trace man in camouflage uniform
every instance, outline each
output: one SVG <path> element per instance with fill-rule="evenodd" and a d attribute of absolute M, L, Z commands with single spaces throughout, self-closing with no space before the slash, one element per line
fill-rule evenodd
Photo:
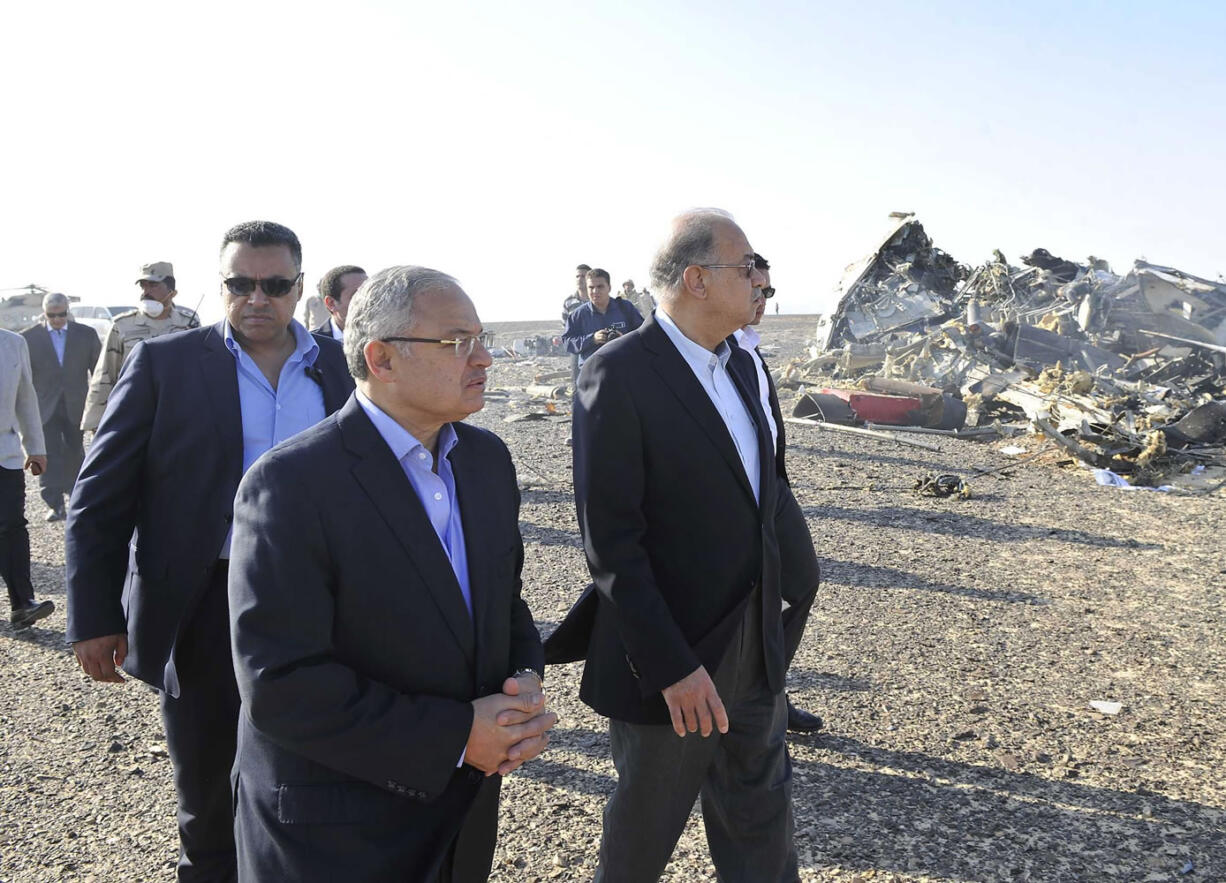
<path fill-rule="evenodd" d="M 193 311 L 174 305 L 173 299 L 176 294 L 172 263 L 155 262 L 142 266 L 137 283 L 142 289 L 142 307 L 115 316 L 92 375 L 81 425 L 82 430 L 96 431 L 112 389 L 128 356 L 140 341 L 199 326 L 199 319 Z"/>

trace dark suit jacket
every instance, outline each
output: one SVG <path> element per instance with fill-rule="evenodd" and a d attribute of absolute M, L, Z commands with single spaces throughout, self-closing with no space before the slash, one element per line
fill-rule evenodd
<path fill-rule="evenodd" d="M 785 462 L 786 444 L 785 426 L 776 388 L 769 367 L 765 371 L 769 394 L 769 403 L 777 429 L 775 456 L 775 467 L 780 483 L 776 522 L 781 558 L 781 593 L 801 619 L 799 623 L 785 625 L 803 632 L 809 609 L 820 582 L 819 564 L 805 518 L 792 492 Z M 739 360 L 731 368 L 743 373 L 745 382 L 757 389 L 756 365 Z M 798 642 L 800 636 L 796 635 L 791 642 Z"/>
<path fill-rule="evenodd" d="M 580 698 L 603 715 L 633 723 L 666 724 L 670 719 L 660 691 L 703 665 L 714 673 L 756 585 L 761 584 L 764 656 L 771 689 L 782 690 L 784 668 L 780 616 L 779 553 L 775 531 L 778 480 L 756 391 L 744 383 L 744 366 L 731 374 L 758 428 L 761 469 L 760 503 L 756 502 L 730 435 L 715 407 L 653 315 L 637 330 L 602 347 L 584 364 L 574 411 L 574 479 L 579 520 L 595 591 L 586 593 L 550 639 L 550 657 L 555 660 L 577 646 L 587 651 Z M 749 355 L 733 346 L 732 360 L 749 360 Z"/>
<path fill-rule="evenodd" d="M 320 324 L 318 327 L 311 329 L 311 333 L 339 343 L 339 341 L 335 341 L 333 337 L 333 323 L 331 317 L 328 320 Z"/>
<path fill-rule="evenodd" d="M 80 424 L 91 374 L 101 351 L 101 343 L 95 331 L 88 326 L 69 320 L 65 325 L 66 335 L 63 366 L 57 359 L 49 331 L 42 322 L 21 332 L 29 349 L 33 380 L 39 403 L 40 414 L 44 422 L 50 419 L 62 398 L 65 404 L 68 418 L 74 428 Z"/>
<path fill-rule="evenodd" d="M 402 467 L 354 397 L 338 414 L 264 455 L 242 479 L 236 503 L 229 588 L 234 659 L 243 706 L 236 763 L 237 825 L 243 880 L 428 880 L 469 816 L 463 861 L 484 857 L 483 881 L 494 852 L 498 779 L 457 765 L 472 728 L 471 699 L 500 691 L 504 679 L 519 668 L 543 669 L 543 650 L 529 610 L 520 594 L 523 548 L 518 525 L 519 493 L 509 452 L 496 435 L 464 424 L 453 424 L 459 441 L 450 454 L 465 533 L 473 610 L 471 618 L 446 555 Z"/>
<path fill-rule="evenodd" d="M 111 394 L 71 498 L 66 531 L 68 620 L 67 637 L 70 642 L 126 631 L 130 650 L 123 670 L 177 697 L 180 690 L 172 653 L 181 628 L 206 585 L 231 523 L 234 497 L 242 472 L 243 444 L 236 361 L 225 345 L 221 323 L 141 342 L 136 346 Z M 338 344 L 320 340 L 317 362 L 326 412 L 338 410 L 354 387 Z M 135 565 L 129 568 L 129 540 L 136 533 Z"/>

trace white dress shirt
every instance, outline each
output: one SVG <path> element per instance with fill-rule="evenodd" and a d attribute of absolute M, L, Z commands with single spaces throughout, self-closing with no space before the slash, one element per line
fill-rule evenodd
<path fill-rule="evenodd" d="M 761 340 L 760 334 L 752 326 L 748 325 L 734 332 L 734 337 L 739 345 L 749 354 L 754 361 L 758 383 L 759 397 L 771 436 L 771 448 L 773 452 L 778 446 L 778 430 L 770 404 L 770 389 L 765 366 L 757 350 Z"/>
<path fill-rule="evenodd" d="M 714 352 L 688 338 L 675 323 L 661 305 L 655 312 L 656 320 L 692 371 L 720 415 L 736 448 L 756 500 L 760 500 L 760 457 L 756 423 L 737 391 L 734 383 L 728 373 L 727 366 L 732 351 L 724 340 Z"/>

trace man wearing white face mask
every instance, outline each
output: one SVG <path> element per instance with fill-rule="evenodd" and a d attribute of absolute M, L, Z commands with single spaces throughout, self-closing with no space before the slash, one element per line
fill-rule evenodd
<path fill-rule="evenodd" d="M 95 431 L 101 418 L 111 391 L 129 354 L 140 341 L 200 326 L 196 313 L 172 303 L 176 293 L 172 263 L 161 261 L 143 265 L 137 283 L 142 288 L 139 309 L 120 314 L 114 318 L 92 376 L 81 425 L 82 430 Z"/>

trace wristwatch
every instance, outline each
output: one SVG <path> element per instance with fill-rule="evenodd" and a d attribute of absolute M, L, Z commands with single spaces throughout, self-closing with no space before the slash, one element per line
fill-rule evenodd
<path fill-rule="evenodd" d="M 525 675 L 529 674 L 535 676 L 538 681 L 538 685 L 543 686 L 544 681 L 542 675 L 534 669 L 530 668 L 522 668 L 517 670 L 513 673 L 512 677 L 517 678 L 521 675 Z"/>

